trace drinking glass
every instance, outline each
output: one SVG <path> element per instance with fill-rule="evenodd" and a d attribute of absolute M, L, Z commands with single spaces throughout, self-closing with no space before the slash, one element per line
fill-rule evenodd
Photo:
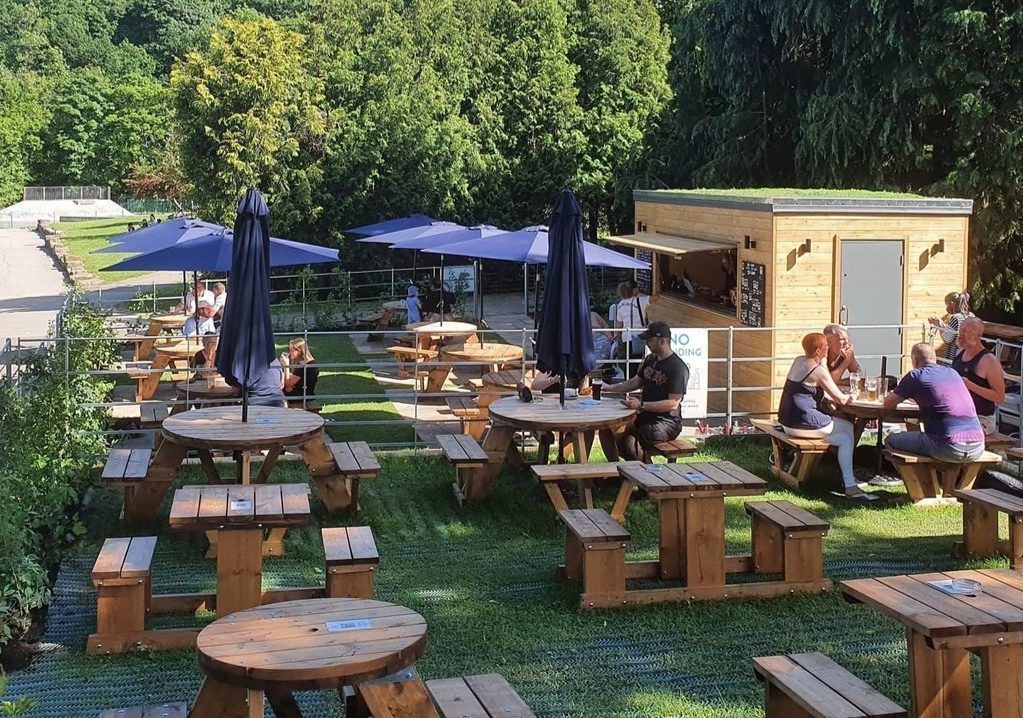
<path fill-rule="evenodd" d="M 207 371 L 206 376 L 207 389 L 213 389 L 215 385 L 216 376 L 213 371 Z"/>
<path fill-rule="evenodd" d="M 887 377 L 881 376 L 876 379 L 877 387 L 877 396 L 878 400 L 884 400 L 888 393 L 888 384 Z"/>
<path fill-rule="evenodd" d="M 601 399 L 602 389 L 603 384 L 602 380 L 593 380 L 591 383 L 592 395 L 592 399 L 599 401 Z"/>
<path fill-rule="evenodd" d="M 877 378 L 869 377 L 865 379 L 866 392 L 868 401 L 877 401 Z"/>
<path fill-rule="evenodd" d="M 856 372 L 851 372 L 849 376 L 849 393 L 854 399 L 858 398 L 860 392 L 860 388 L 859 384 L 860 380 L 860 375 Z"/>

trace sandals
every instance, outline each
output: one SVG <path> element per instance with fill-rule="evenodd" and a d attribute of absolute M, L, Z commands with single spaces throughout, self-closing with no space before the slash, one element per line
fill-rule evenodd
<path fill-rule="evenodd" d="M 866 501 L 873 501 L 878 499 L 877 495 L 865 492 L 856 485 L 844 488 L 844 495 L 848 498 L 856 499 Z"/>

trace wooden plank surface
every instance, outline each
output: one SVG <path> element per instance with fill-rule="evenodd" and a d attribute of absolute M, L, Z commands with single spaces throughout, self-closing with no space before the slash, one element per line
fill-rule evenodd
<path fill-rule="evenodd" d="M 125 538 L 109 538 L 105 540 L 91 573 L 92 580 L 120 577 L 120 572 L 132 538 Z"/>
<path fill-rule="evenodd" d="M 531 467 L 532 473 L 541 481 L 579 480 L 586 479 L 608 479 L 620 477 L 619 467 L 628 466 L 634 470 L 642 467 L 641 462 L 624 462 L 622 463 L 553 464 L 535 465 Z"/>
<path fill-rule="evenodd" d="M 495 422 L 525 430 L 567 431 L 588 431 L 619 426 L 635 415 L 635 410 L 624 407 L 618 399 L 605 398 L 593 405 L 585 405 L 586 399 L 567 400 L 562 410 L 557 398 L 548 396 L 542 401 L 522 402 L 516 397 L 508 397 L 497 400 L 489 405 L 490 416 Z"/>
<path fill-rule="evenodd" d="M 345 442 L 334 442 L 327 444 L 329 449 L 339 470 L 343 473 L 354 473 L 359 471 L 359 464 L 353 453 L 349 444 Z"/>
<path fill-rule="evenodd" d="M 309 488 L 307 484 L 280 484 L 283 507 L 283 514 L 286 519 L 297 519 L 308 518 L 311 513 L 309 501 Z"/>
<path fill-rule="evenodd" d="M 123 474 L 125 479 L 144 479 L 147 477 L 149 465 L 152 454 L 152 449 L 132 449 Z"/>
<path fill-rule="evenodd" d="M 175 527 L 183 522 L 187 524 L 195 521 L 199 514 L 202 492 L 199 486 L 187 486 L 176 490 L 173 497 L 168 522 L 171 527 Z"/>
<path fill-rule="evenodd" d="M 379 556 L 375 542 L 370 527 L 364 526 L 356 526 L 347 528 L 347 535 L 351 551 L 352 558 L 354 563 L 375 563 L 379 561 Z"/>
<path fill-rule="evenodd" d="M 284 514 L 284 506 L 282 496 L 282 489 L 281 485 L 268 484 L 254 485 L 254 501 L 255 499 L 254 512 L 255 516 L 261 519 L 283 518 Z"/>
<path fill-rule="evenodd" d="M 360 469 L 365 473 L 375 472 L 379 473 L 381 468 L 378 460 L 366 441 L 353 441 L 348 443 L 353 455 L 357 461 Z"/>
<path fill-rule="evenodd" d="M 255 511 L 255 494 L 253 485 L 237 485 L 226 487 L 228 497 L 226 515 L 227 521 L 233 523 L 251 523 L 256 520 Z M 212 487 L 216 490 L 223 490 L 224 487 Z"/>
<path fill-rule="evenodd" d="M 433 679 L 425 685 L 433 701 L 441 714 L 447 718 L 492 718 L 488 712 L 481 703 L 463 678 Z"/>
<path fill-rule="evenodd" d="M 261 687 L 265 681 L 294 691 L 309 688 L 325 689 L 385 675 L 411 665 L 425 651 L 427 626 L 423 617 L 410 609 L 371 599 L 310 599 L 255 607 L 216 621 L 205 628 L 197 638 L 198 662 L 207 675 L 223 677 L 238 685 Z"/>
<path fill-rule="evenodd" d="M 367 713 L 375 718 L 440 718 L 423 683 L 417 679 L 403 681 L 380 683 L 364 683 L 357 686 L 357 704 L 363 704 Z M 472 713 L 459 713 L 459 718 L 475 718 Z"/>
<path fill-rule="evenodd" d="M 824 683 L 810 672 L 786 656 L 770 656 L 753 658 L 754 671 L 764 680 L 777 687 L 797 705 L 807 711 L 807 715 L 821 716 L 825 718 L 864 718 L 864 713 L 840 694 Z"/>
<path fill-rule="evenodd" d="M 871 718 L 905 718 L 907 711 L 822 653 L 814 653 L 792 654 L 788 656 L 789 660 L 808 671 L 823 683 L 838 693 L 847 701 Z"/>
<path fill-rule="evenodd" d="M 925 603 L 906 595 L 874 578 L 843 581 L 839 585 L 846 596 L 857 601 L 865 603 L 900 622 L 922 635 L 934 637 L 965 636 L 969 630 L 964 624 Z"/>
<path fill-rule="evenodd" d="M 346 527 L 326 527 L 320 530 L 327 565 L 346 565 L 352 563 L 352 555 Z"/>
<path fill-rule="evenodd" d="M 151 565 L 157 542 L 157 537 L 151 536 L 147 537 L 136 537 L 132 538 L 121 569 L 121 578 L 142 578 L 150 575 Z"/>
<path fill-rule="evenodd" d="M 495 673 L 467 676 L 463 679 L 492 718 L 536 718 L 533 712 L 503 676 Z M 431 687 L 428 681 L 427 688 Z"/>
<path fill-rule="evenodd" d="M 979 503 L 1009 514 L 1023 513 L 1023 499 L 1008 493 L 994 489 L 974 489 L 970 490 L 955 490 L 954 495 L 961 500 Z"/>
<path fill-rule="evenodd" d="M 107 480 L 117 480 L 123 478 L 129 460 L 131 455 L 131 449 L 111 449 L 102 473 L 102 479 Z"/>
<path fill-rule="evenodd" d="M 629 541 L 631 537 L 628 531 L 610 517 L 605 511 L 597 509 L 568 509 L 559 512 L 559 516 L 570 531 L 582 541 L 603 542 Z"/>
<path fill-rule="evenodd" d="M 299 445 L 320 434 L 323 426 L 323 418 L 314 413 L 298 409 L 256 406 L 249 407 L 248 422 L 241 422 L 241 406 L 219 406 L 188 411 L 168 417 L 163 423 L 164 437 L 176 443 L 195 448 L 234 450 L 257 450 L 268 449 L 281 445 Z"/>

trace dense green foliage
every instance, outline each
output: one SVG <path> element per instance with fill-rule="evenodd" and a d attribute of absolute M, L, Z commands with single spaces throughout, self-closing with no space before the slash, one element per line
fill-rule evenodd
<path fill-rule="evenodd" d="M 974 284 L 989 305 L 1012 311 L 1023 296 L 1023 209 L 1019 204 L 1023 75 L 1015 61 L 1023 47 L 1023 9 L 993 1 L 882 3 L 871 0 L 409 0 L 116 0 L 98 7 L 79 0 L 0 0 L 0 16 L 10 19 L 0 52 L 0 202 L 14 198 L 21 183 L 95 182 L 146 194 L 185 195 L 213 219 L 227 217 L 240 189 L 255 182 L 271 197 L 276 232 L 337 245 L 343 227 L 418 210 L 456 220 L 514 227 L 544 221 L 560 187 L 575 186 L 584 202 L 589 233 L 630 225 L 632 188 L 773 186 L 877 189 L 976 199 Z M 344 261 L 362 265 L 364 248 L 349 247 Z"/>
<path fill-rule="evenodd" d="M 103 410 L 87 408 L 86 403 L 102 401 L 111 386 L 83 372 L 110 364 L 114 346 L 113 341 L 74 341 L 73 337 L 101 337 L 109 335 L 102 315 L 89 306 L 74 302 L 63 327 L 70 341 L 57 343 L 33 356 L 23 371 L 18 386 L 0 385 L 0 435 L 4 435 L 4 450 L 0 455 L 0 552 L 0 645 L 22 634 L 28 627 L 31 612 L 45 605 L 49 595 L 47 573 L 59 556 L 59 550 L 84 530 L 77 516 L 82 495 L 92 478 L 92 466 L 106 448 L 98 432 L 104 427 Z"/>

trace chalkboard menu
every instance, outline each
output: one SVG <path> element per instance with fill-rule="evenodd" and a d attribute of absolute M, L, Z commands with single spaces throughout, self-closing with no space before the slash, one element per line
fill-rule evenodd
<path fill-rule="evenodd" d="M 753 327 L 763 327 L 765 310 L 765 281 L 766 269 L 764 264 L 743 261 L 740 280 L 741 302 L 740 321 L 745 325 Z"/>
<path fill-rule="evenodd" d="M 637 249 L 635 251 L 635 258 L 640 261 L 651 263 L 651 269 L 636 270 L 635 275 L 635 280 L 642 295 L 651 295 L 652 283 L 652 260 L 653 256 L 652 251 L 644 249 Z"/>

